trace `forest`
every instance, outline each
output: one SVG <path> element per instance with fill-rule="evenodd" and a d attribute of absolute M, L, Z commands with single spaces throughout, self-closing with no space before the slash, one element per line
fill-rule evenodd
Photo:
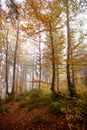
<path fill-rule="evenodd" d="M 0 0 L 0 129 L 3 130 L 66 130 L 87 130 L 87 0 Z"/>

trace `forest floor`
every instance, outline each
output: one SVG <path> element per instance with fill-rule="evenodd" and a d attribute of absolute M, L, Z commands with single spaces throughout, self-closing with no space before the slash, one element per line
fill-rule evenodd
<path fill-rule="evenodd" d="M 82 110 L 81 106 L 85 106 L 86 110 L 87 104 L 87 102 L 83 103 L 83 102 L 84 101 L 80 100 L 81 105 L 79 110 L 77 105 L 77 107 L 73 107 L 75 108 L 75 114 L 73 110 L 72 113 L 70 107 L 67 111 L 67 113 L 65 113 L 65 107 L 61 108 L 63 109 L 63 113 L 59 113 L 60 109 L 59 111 L 58 105 L 59 105 L 57 101 L 52 101 L 50 105 L 51 107 L 51 112 L 47 112 L 49 111 L 48 109 L 49 105 L 37 105 L 33 107 L 27 106 L 29 107 L 25 107 L 25 100 L 22 99 L 22 102 L 16 100 L 1 104 L 0 111 L 0 130 L 87 130 L 87 125 L 86 127 L 87 121 L 87 112 L 84 110 L 86 114 L 84 119 L 83 113 L 81 113 Z M 31 100 L 25 99 L 29 102 Z M 45 102 L 46 104 L 46 100 L 45 98 Z M 81 110 L 79 113 L 80 108 Z M 68 106 L 68 104 L 65 105 Z M 71 102 L 73 101 L 68 101 Z M 47 99 L 48 101 L 48 98 Z M 76 102 L 75 103 L 76 105 Z M 86 105 L 83 105 L 84 104 Z M 58 113 L 60 114 L 57 114 Z"/>
<path fill-rule="evenodd" d="M 29 112 L 26 111 L 26 108 L 22 108 L 16 111 L 16 109 L 18 105 L 19 104 L 15 102 L 11 102 L 13 103 L 10 103 L 11 107 L 8 113 L 4 113 L 1 117 L 0 115 L 0 130 L 67 130 L 69 129 L 65 117 L 62 116 L 58 117 L 54 115 L 50 114 L 47 114 L 46 111 L 46 107 L 39 107 L 35 108 Z M 45 120 L 43 121 L 42 122 L 42 117 Z M 34 118 L 36 117 L 37 119 Z"/>

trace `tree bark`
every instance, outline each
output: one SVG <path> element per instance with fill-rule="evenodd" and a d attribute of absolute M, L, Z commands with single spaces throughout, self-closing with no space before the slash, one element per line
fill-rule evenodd
<path fill-rule="evenodd" d="M 51 20 L 50 22 L 50 38 L 51 42 L 52 54 L 52 78 L 51 91 L 54 92 L 55 92 L 55 65 L 54 52 L 54 47 L 53 40 L 52 29 Z"/>
<path fill-rule="evenodd" d="M 16 71 L 16 67 L 17 55 L 18 44 L 19 34 L 19 20 L 17 20 L 17 30 L 16 43 L 15 49 L 14 58 L 13 71 L 13 78 L 12 91 L 12 96 L 14 96 L 15 92 L 15 79 Z"/>
<path fill-rule="evenodd" d="M 6 79 L 5 77 L 6 83 L 6 94 L 9 95 L 8 88 L 8 30 L 7 32 L 7 41 L 6 45 L 7 43 L 6 48 Z"/>
<path fill-rule="evenodd" d="M 57 62 L 57 91 L 59 91 L 59 67 Z"/>
<path fill-rule="evenodd" d="M 71 66 L 72 72 L 72 79 L 73 89 L 75 92 L 73 93 L 76 93 L 76 89 L 75 78 L 75 73 L 73 61 L 72 62 Z M 71 60 L 73 57 L 73 51 L 71 51 Z"/>
<path fill-rule="evenodd" d="M 70 72 L 70 54 L 71 56 L 70 47 L 71 49 L 70 44 L 70 32 L 69 19 L 69 8 L 68 3 L 69 5 L 68 0 L 66 0 L 66 11 L 67 25 L 67 63 L 66 67 L 67 71 L 67 81 L 68 87 L 70 94 L 71 98 L 72 97 L 76 95 L 74 89 L 73 85 L 71 81 Z"/>
<path fill-rule="evenodd" d="M 41 89 L 41 68 L 42 70 L 41 65 L 41 44 L 40 40 L 41 42 L 41 37 L 39 33 L 39 89 Z"/>

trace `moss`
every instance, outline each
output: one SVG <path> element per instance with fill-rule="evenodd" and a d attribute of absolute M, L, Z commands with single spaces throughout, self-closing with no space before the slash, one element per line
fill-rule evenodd
<path fill-rule="evenodd" d="M 62 114 L 62 113 L 61 109 L 63 105 L 62 102 L 55 101 L 57 102 L 53 102 L 49 105 L 48 110 L 48 112 L 51 112 L 53 114 L 58 116 L 58 115 Z"/>
<path fill-rule="evenodd" d="M 49 105 L 52 101 L 51 94 L 42 94 L 40 100 L 41 104 L 44 105 Z"/>
<path fill-rule="evenodd" d="M 27 102 L 23 100 L 23 102 L 22 100 L 19 104 L 19 108 L 23 108 L 27 106 Z"/>

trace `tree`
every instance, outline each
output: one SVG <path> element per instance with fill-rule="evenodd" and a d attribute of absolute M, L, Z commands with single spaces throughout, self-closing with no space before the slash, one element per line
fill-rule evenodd
<path fill-rule="evenodd" d="M 75 86 L 72 84 L 70 74 L 70 59 L 71 51 L 70 53 L 71 48 L 70 41 L 70 31 L 69 18 L 69 2 L 70 1 L 66 0 L 66 11 L 67 25 L 67 69 L 66 67 L 67 73 L 67 81 L 68 87 L 70 94 L 71 97 L 76 96 Z"/>
<path fill-rule="evenodd" d="M 76 73 L 81 72 L 87 64 L 86 55 L 87 57 L 86 34 L 87 29 L 83 30 L 82 26 L 85 26 L 85 20 L 79 18 L 81 13 L 85 15 L 84 9 L 86 5 L 85 1 L 63 0 L 37 0 L 39 1 L 33 0 L 27 0 L 22 4 L 18 4 L 16 0 L 7 0 L 6 3 L 8 7 L 8 12 L 3 10 L 0 16 L 1 23 L 0 24 L 0 35 L 1 39 L 0 44 L 0 65 L 1 69 L 0 71 L 1 77 L 0 75 L 1 82 L 0 80 L 1 87 L 5 86 L 6 91 L 7 95 L 12 94 L 12 96 L 17 93 L 21 93 L 30 88 L 37 87 L 37 85 L 40 90 L 44 82 L 48 85 L 46 86 L 51 85 L 51 89 L 53 93 L 60 90 L 61 78 L 62 76 L 65 81 L 66 80 L 64 75 L 67 74 L 67 84 L 71 98 L 76 95 L 76 86 L 77 88 L 76 79 L 77 81 Z M 6 24 L 6 23 L 9 19 L 9 31 Z M 67 36 L 66 33 L 66 29 L 67 27 Z"/>
<path fill-rule="evenodd" d="M 58 23 L 58 20 L 56 20 L 60 15 L 62 10 L 61 7 L 59 9 L 58 4 L 59 3 L 61 2 L 56 0 L 53 4 L 53 1 L 51 2 L 52 1 L 48 2 L 46 1 L 45 3 L 46 7 L 43 7 L 42 5 L 44 4 L 40 3 L 40 0 L 38 3 L 39 3 L 38 5 L 37 2 L 34 1 L 30 1 L 30 6 L 33 12 L 34 17 L 43 24 L 44 29 L 41 31 L 40 32 L 46 31 L 48 34 L 50 38 L 51 49 L 52 63 L 52 80 L 51 89 L 54 93 L 55 89 L 54 86 L 55 88 L 55 63 L 54 52 L 55 54 L 54 49 L 54 47 L 53 34 L 57 28 L 58 29 L 62 27 L 60 26 L 61 27 L 57 27 Z M 40 11 L 39 12 L 39 4 L 42 4 L 41 5 L 41 7 L 42 7 Z M 46 11 L 44 14 L 41 12 L 44 8 Z M 57 14 L 55 14 L 55 10 L 57 10 Z"/>

